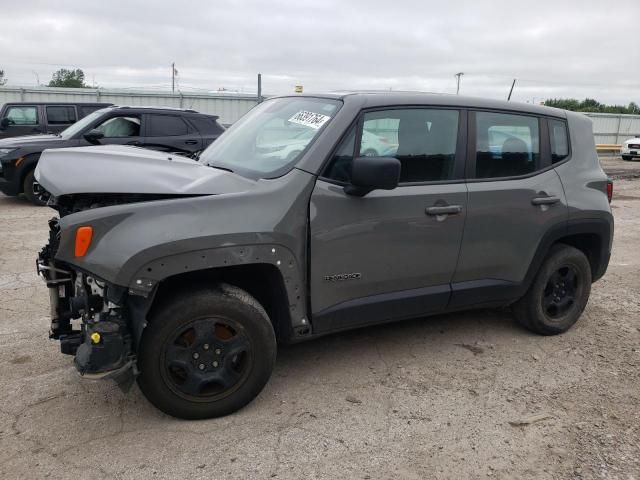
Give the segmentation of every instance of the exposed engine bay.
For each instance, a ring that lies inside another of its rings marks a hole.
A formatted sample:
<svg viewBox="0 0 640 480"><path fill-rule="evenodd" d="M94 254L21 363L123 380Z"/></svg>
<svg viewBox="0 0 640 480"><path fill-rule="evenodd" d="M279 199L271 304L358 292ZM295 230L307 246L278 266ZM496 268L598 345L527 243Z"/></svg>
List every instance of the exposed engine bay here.
<svg viewBox="0 0 640 480"><path fill-rule="evenodd" d="M75 355L74 364L80 374L98 377L117 377L119 373L131 372L131 367L135 367L130 330L124 315L126 289L105 283L93 276L69 268L54 259L59 244L60 230L57 218L52 218L49 222L50 231L48 244L39 253L37 264L38 273L43 277L49 290L51 310L51 324L50 337L60 341L62 354ZM73 320L78 320L79 328L73 325Z"/></svg>
<svg viewBox="0 0 640 480"><path fill-rule="evenodd" d="M192 195L170 194L123 193L87 193L83 194L74 194L64 195L57 198L49 195L47 205L59 212L61 218L71 214L86 210L110 206L161 200L191 197Z"/></svg>

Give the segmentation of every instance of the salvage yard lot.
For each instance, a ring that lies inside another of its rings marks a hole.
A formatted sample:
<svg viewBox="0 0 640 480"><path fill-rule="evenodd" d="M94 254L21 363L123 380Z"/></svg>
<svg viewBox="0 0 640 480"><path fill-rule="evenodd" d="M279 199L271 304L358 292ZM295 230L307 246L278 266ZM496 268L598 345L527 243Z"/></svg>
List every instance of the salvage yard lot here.
<svg viewBox="0 0 640 480"><path fill-rule="evenodd" d="M344 333L281 349L272 379L258 399L239 412L226 418L194 422L181 421L162 415L143 398L136 386L125 395L113 383L81 381L71 364L71 357L60 355L58 343L48 339L48 292L35 273L35 255L46 240L50 209L32 207L22 199L0 197L0 478L354 478L640 478L640 180L631 180L640 164L609 159L602 162L617 179L612 203L616 226L613 254L607 275L594 285L590 302L580 321L566 334L554 337L539 337L515 325L507 310L487 310L421 319Z"/></svg>

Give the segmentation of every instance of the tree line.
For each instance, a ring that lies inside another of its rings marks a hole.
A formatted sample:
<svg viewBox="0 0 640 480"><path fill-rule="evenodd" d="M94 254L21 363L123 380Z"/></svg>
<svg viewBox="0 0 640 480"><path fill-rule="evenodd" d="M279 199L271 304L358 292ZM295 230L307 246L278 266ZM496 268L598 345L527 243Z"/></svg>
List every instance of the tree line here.
<svg viewBox="0 0 640 480"><path fill-rule="evenodd" d="M630 102L627 106L621 105L611 105L603 104L593 99L587 98L582 101L575 99L561 99L549 99L544 102L544 105L572 111L583 112L608 113L623 114L640 114L640 106L634 102Z"/></svg>

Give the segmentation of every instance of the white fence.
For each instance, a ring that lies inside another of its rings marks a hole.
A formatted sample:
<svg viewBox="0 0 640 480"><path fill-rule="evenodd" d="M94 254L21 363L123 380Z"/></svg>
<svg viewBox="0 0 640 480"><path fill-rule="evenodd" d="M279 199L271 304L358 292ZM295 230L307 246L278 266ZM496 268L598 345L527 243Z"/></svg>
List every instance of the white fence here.
<svg viewBox="0 0 640 480"><path fill-rule="evenodd" d="M636 137L640 137L640 115L607 114L605 113L584 113L593 120L593 130L596 144L614 144L618 145L628 139Z"/></svg>
<svg viewBox="0 0 640 480"><path fill-rule="evenodd" d="M5 86L0 88L0 105L9 102L106 102L118 105L139 106L163 106L181 108L190 108L200 112L218 115L222 124L232 124L257 104L257 97L253 95L232 93L222 93L218 94L177 92L175 93L122 89L58 88L46 87L15 87Z"/></svg>

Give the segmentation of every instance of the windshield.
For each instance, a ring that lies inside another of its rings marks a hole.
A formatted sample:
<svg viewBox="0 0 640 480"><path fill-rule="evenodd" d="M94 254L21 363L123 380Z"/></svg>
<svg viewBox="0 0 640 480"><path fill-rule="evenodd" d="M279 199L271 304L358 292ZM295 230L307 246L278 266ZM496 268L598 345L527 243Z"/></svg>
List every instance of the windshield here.
<svg viewBox="0 0 640 480"><path fill-rule="evenodd" d="M339 101L326 99L303 97L289 97L268 100L257 106L244 116L201 154L200 162L206 165L231 171L252 178L273 178L286 172L300 157L302 153L318 135L319 131L332 119L341 105Z"/></svg>
<svg viewBox="0 0 640 480"><path fill-rule="evenodd" d="M71 138L81 131L86 127L90 125L100 117L106 112L110 109L104 108L93 112L70 126L59 134L62 138L67 139Z"/></svg>

